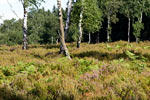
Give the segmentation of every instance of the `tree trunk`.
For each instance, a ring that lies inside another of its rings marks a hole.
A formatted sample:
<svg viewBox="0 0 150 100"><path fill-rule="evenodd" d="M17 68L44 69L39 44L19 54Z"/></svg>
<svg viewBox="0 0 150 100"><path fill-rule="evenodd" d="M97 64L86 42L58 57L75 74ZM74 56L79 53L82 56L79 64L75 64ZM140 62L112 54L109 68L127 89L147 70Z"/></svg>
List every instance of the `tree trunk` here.
<svg viewBox="0 0 150 100"><path fill-rule="evenodd" d="M69 52L65 43L64 34L63 20L62 10L61 5L61 0L57 0L57 3L59 11L59 15L60 27L60 32L61 32L60 36L60 40L63 48L64 48L64 52L65 56L67 56L68 59L71 59Z"/></svg>
<svg viewBox="0 0 150 100"><path fill-rule="evenodd" d="M83 14L83 10L81 10L79 23L78 28L79 26L79 37L77 43L77 48L80 48L80 43L81 45L83 31L82 30L82 24Z"/></svg>
<svg viewBox="0 0 150 100"><path fill-rule="evenodd" d="M54 41L53 43L54 39L52 35L51 39L51 43L54 44Z"/></svg>
<svg viewBox="0 0 150 100"><path fill-rule="evenodd" d="M136 37L136 43L139 43L139 39L140 38Z"/></svg>
<svg viewBox="0 0 150 100"><path fill-rule="evenodd" d="M107 42L110 42L110 36L111 32L110 23L110 16L108 16L108 20L107 25L108 23L107 30Z"/></svg>
<svg viewBox="0 0 150 100"><path fill-rule="evenodd" d="M88 44L92 43L91 42L91 34L89 32L89 39Z"/></svg>
<svg viewBox="0 0 150 100"><path fill-rule="evenodd" d="M65 40L67 37L68 30L69 28L70 18L72 7L72 0L69 0L68 2L68 6L67 17L65 29Z"/></svg>
<svg viewBox="0 0 150 100"><path fill-rule="evenodd" d="M59 40L60 39L56 39L56 44L58 44Z"/></svg>
<svg viewBox="0 0 150 100"><path fill-rule="evenodd" d="M59 31L58 32L58 33L60 41L60 49L59 53L62 54L66 53L65 52L65 51L62 44L61 39L61 35Z"/></svg>
<svg viewBox="0 0 150 100"><path fill-rule="evenodd" d="M64 40L66 40L69 27L70 19L71 12L72 4L72 0L69 0L68 3L68 8L67 17L65 29L64 36ZM60 49L60 54L64 54L65 50L62 45L62 44L61 42Z"/></svg>
<svg viewBox="0 0 150 100"><path fill-rule="evenodd" d="M142 23L143 15L142 11L141 14L139 21L141 23Z"/></svg>
<svg viewBox="0 0 150 100"><path fill-rule="evenodd" d="M65 50L61 41L61 36L60 38L60 49L59 53L61 54L65 54ZM65 39L64 38L64 40L65 40Z"/></svg>
<svg viewBox="0 0 150 100"><path fill-rule="evenodd" d="M140 24L142 24L143 15L142 11L139 19L138 19ZM136 38L136 42L139 43L140 41L140 37L138 35Z"/></svg>
<svg viewBox="0 0 150 100"><path fill-rule="evenodd" d="M26 6L25 8L25 3L23 6L24 10L24 14L23 23L23 48L21 49L26 50L27 50L27 43L28 45L27 40L27 17L28 15Z"/></svg>
<svg viewBox="0 0 150 100"><path fill-rule="evenodd" d="M132 19L128 18L128 42L130 42L130 30L131 20Z"/></svg>

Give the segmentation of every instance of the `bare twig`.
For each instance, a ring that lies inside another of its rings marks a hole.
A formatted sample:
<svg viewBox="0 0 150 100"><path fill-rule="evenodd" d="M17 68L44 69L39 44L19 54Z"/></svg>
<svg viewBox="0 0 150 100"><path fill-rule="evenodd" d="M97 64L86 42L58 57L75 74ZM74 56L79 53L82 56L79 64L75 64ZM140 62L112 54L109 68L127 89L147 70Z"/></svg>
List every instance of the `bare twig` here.
<svg viewBox="0 0 150 100"><path fill-rule="evenodd" d="M17 18L19 18L19 17L15 11L14 9L13 11L13 7L9 1L10 0L7 0L7 4L8 3L10 7L12 12L14 13ZM22 1L23 0L21 0L21 1Z"/></svg>

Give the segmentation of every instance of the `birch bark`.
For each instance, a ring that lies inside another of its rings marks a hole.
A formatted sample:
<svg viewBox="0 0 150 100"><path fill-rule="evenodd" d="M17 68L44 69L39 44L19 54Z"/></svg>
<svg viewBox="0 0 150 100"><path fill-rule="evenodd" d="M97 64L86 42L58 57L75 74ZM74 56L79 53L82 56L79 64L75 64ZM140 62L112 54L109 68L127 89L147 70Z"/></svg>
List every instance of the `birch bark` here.
<svg viewBox="0 0 150 100"><path fill-rule="evenodd" d="M139 23L142 24L143 14L143 12L141 12L139 20ZM136 42L139 43L140 42L140 38L138 37L136 37Z"/></svg>
<svg viewBox="0 0 150 100"><path fill-rule="evenodd" d="M64 35L64 31L63 20L62 10L61 5L61 0L57 0L57 3L59 11L59 16L60 30L60 40L62 45L64 49L64 53L67 58L70 59L71 59L69 52L65 43Z"/></svg>
<svg viewBox="0 0 150 100"><path fill-rule="evenodd" d="M91 42L91 34L89 32L89 39L88 44L92 43Z"/></svg>
<svg viewBox="0 0 150 100"><path fill-rule="evenodd" d="M131 20L132 19L128 18L128 42L130 42L130 30L131 26L130 28L131 22Z"/></svg>
<svg viewBox="0 0 150 100"><path fill-rule="evenodd" d="M79 25L78 23L79 31L79 35L77 43L77 48L80 48L80 45L82 41L82 34L83 36L82 26L83 14L83 6L82 7L81 10L80 14ZM82 0L82 6L83 5L83 3L85 1Z"/></svg>
<svg viewBox="0 0 150 100"><path fill-rule="evenodd" d="M25 5L25 1L23 5L24 12L23 25L23 50L27 50L27 43L28 45L27 40L27 20L28 14L27 9Z"/></svg>
<svg viewBox="0 0 150 100"><path fill-rule="evenodd" d="M72 0L69 0L68 2L68 6L67 17L65 29L65 40L67 37L68 30L69 28L70 18L72 7Z"/></svg>
<svg viewBox="0 0 150 100"><path fill-rule="evenodd" d="M110 27L111 29L110 24L110 16L108 14L108 20L107 25L108 23L107 30L107 42L110 42L110 32L111 34L110 30L111 31Z"/></svg>
<svg viewBox="0 0 150 100"><path fill-rule="evenodd" d="M80 15L79 26L78 24L79 30L79 37L77 43L77 48L80 48L80 46L82 39L82 33L83 35L82 28L82 24L83 14L83 10L81 10Z"/></svg>

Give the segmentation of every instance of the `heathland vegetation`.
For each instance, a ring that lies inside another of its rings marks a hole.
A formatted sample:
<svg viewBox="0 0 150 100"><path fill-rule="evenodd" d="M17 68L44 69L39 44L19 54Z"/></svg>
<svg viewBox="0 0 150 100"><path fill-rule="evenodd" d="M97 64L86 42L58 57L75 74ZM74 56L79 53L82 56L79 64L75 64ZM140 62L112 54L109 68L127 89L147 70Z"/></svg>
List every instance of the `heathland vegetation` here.
<svg viewBox="0 0 150 100"><path fill-rule="evenodd" d="M149 38L150 40L149 20L150 0L68 0L68 5L67 9L62 9L61 4L61 0L57 0L57 7L54 6L52 11L38 8L43 0L19 0L22 5L24 12L24 19L15 20L17 19L5 20L0 26L0 100L150 100L150 45Z"/></svg>
<svg viewBox="0 0 150 100"><path fill-rule="evenodd" d="M59 55L59 45L30 45L29 50L25 51L21 51L22 46L10 46L12 47L4 46L0 46L0 65L0 99L3 100L88 100L137 100L148 100L150 97L150 56L148 52L150 52L150 42L142 42L138 44L120 41L113 43L105 44L107 43L95 44L91 45L85 43L81 44L82 48L77 49L75 43L67 44L68 47L71 54L72 60L69 60L61 55Z"/></svg>

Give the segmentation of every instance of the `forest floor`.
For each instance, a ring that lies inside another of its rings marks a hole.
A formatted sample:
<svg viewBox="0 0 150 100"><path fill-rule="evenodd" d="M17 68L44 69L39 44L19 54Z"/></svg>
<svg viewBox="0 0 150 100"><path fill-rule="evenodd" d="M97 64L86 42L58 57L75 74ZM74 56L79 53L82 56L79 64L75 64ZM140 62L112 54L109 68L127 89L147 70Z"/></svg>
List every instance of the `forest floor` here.
<svg viewBox="0 0 150 100"><path fill-rule="evenodd" d="M112 43L88 44L85 43L81 44L81 48L77 49L75 43L67 44L72 58L72 60L69 60L58 53L59 51L59 45L30 45L28 50L22 52L21 46L0 46L0 100L150 100L150 41L142 42L138 44L134 43L129 43L122 41Z"/></svg>

